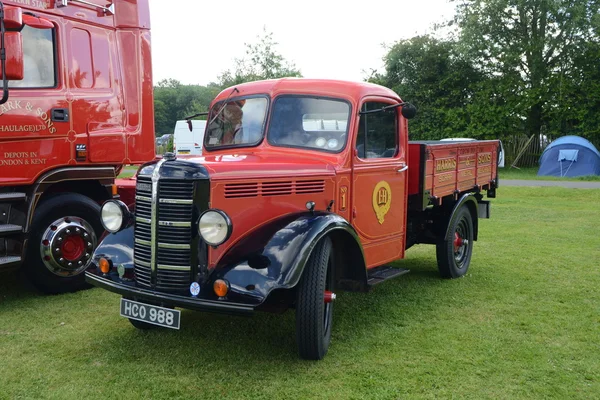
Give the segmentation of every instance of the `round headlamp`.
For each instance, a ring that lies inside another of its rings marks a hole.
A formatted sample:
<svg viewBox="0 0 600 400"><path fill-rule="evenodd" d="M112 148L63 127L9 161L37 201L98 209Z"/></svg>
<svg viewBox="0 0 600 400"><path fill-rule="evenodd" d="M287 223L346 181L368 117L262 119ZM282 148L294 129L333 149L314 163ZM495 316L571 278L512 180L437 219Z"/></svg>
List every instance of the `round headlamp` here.
<svg viewBox="0 0 600 400"><path fill-rule="evenodd" d="M230 218L222 210L206 210L200 217L198 227L199 234L206 243L212 246L217 246L225 242L230 237L232 230L232 226Z"/></svg>
<svg viewBox="0 0 600 400"><path fill-rule="evenodd" d="M119 231L124 227L129 211L126 205L122 201L116 200L109 200L102 205L101 212L101 221L103 226L108 232L115 233Z"/></svg>

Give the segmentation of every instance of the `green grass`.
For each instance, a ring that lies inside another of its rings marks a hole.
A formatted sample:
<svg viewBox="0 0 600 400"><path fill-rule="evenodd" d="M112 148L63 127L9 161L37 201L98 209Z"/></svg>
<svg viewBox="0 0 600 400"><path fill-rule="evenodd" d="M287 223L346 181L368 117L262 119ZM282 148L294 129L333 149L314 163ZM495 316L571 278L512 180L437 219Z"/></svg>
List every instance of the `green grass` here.
<svg viewBox="0 0 600 400"><path fill-rule="evenodd" d="M140 166L128 165L126 166L124 166L119 176L117 177L122 178L128 178L134 176L137 171L139 167Z"/></svg>
<svg viewBox="0 0 600 400"><path fill-rule="evenodd" d="M442 280L437 276L434 247L420 246L409 250L407 260L397 263L412 270L409 275L379 285L367 294L340 293L335 305L333 339L328 355L321 363L299 360L295 354L294 313L290 311L281 315L257 314L252 319L182 311L182 331L160 330L139 332L119 315L119 296L97 289L59 296L38 296L10 276L0 275L0 398L41 398L64 399L111 398L170 398L358 399L419 398L522 399L537 398L578 399L599 398L600 386L600 237L598 233L600 191L556 188L501 188L492 206L492 220L482 220L469 274L459 280Z"/></svg>
<svg viewBox="0 0 600 400"><path fill-rule="evenodd" d="M505 179L528 180L543 180L566 181L600 181L600 176L594 175L585 176L577 177L565 177L565 178L550 176L537 176L538 167L516 168L511 168L510 166L506 166L503 168L499 168L500 180Z"/></svg>

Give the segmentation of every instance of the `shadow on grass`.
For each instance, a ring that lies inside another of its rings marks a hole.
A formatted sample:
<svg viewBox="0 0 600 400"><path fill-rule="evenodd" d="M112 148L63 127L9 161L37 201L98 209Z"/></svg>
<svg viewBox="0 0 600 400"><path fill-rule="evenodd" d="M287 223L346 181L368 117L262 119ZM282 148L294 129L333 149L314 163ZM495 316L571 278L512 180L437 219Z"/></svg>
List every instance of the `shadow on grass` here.
<svg viewBox="0 0 600 400"><path fill-rule="evenodd" d="M16 302L21 303L38 297L43 296L32 284L25 279L19 271L12 272L0 273L0 303L3 308L11 305Z"/></svg>
<svg viewBox="0 0 600 400"><path fill-rule="evenodd" d="M165 367L187 365L211 365L217 360L226 360L228 364L247 363L249 359L263 366L274 361L300 362L296 350L294 309L281 314L256 313L251 317L231 316L182 310L182 329L177 331L158 328L147 331L139 331L124 320L120 322L117 330L101 340L102 348L96 350L122 361L137 361L141 359L148 364ZM412 260L402 265L414 269L410 274L380 284L369 293L340 293L334 313L333 346L347 346L369 334L374 324L381 322L381 314L402 312L398 306L399 296L408 296L408 303L419 302L414 298L422 290L441 285L439 275L428 260Z"/></svg>

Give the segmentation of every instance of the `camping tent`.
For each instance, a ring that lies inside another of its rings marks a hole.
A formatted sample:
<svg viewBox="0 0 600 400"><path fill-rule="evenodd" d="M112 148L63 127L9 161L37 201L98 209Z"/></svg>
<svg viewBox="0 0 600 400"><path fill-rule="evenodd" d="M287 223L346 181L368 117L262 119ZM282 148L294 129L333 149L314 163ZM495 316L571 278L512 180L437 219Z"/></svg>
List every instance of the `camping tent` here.
<svg viewBox="0 0 600 400"><path fill-rule="evenodd" d="M600 152L587 140L581 137L575 136L564 136L555 140L548 145L542 154L539 161L540 167L538 173L539 176L547 176L570 177L589 175L600 175Z"/></svg>

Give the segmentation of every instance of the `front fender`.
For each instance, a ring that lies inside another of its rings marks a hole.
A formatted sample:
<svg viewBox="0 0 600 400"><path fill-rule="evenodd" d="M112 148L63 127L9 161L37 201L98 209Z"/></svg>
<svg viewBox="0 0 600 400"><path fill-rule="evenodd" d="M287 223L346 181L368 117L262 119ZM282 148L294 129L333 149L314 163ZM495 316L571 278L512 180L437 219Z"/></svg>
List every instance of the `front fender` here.
<svg viewBox="0 0 600 400"><path fill-rule="evenodd" d="M267 224L250 233L227 252L213 273L215 277L225 279L230 283L231 291L240 294L257 296L263 300L267 298L270 292L276 289L288 289L294 287L299 281L307 261L316 243L327 234L336 233L345 233L347 237L352 237L364 261L364 256L358 236L350 224L343 218L336 214L321 212L312 213L293 214Z"/></svg>
<svg viewBox="0 0 600 400"><path fill-rule="evenodd" d="M107 233L101 241L94 253L93 259L95 263L102 257L110 259L114 266L121 264L129 271L133 271L134 267L134 227L132 224L115 234Z"/></svg>

